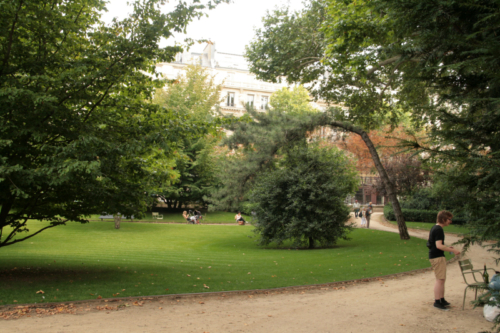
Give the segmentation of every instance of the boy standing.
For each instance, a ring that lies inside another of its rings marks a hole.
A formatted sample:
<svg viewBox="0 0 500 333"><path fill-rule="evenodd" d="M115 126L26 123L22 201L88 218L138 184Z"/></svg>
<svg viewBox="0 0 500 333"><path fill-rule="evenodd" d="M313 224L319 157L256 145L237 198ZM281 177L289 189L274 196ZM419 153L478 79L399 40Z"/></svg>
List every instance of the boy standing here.
<svg viewBox="0 0 500 333"><path fill-rule="evenodd" d="M437 223L430 231L427 245L429 249L429 259L435 274L436 278L434 289L434 295L435 299L434 306L439 309L447 311L447 308L450 304L444 298L446 274L446 259L444 253L446 251L452 252L456 255L460 254L460 251L448 246L444 245L444 241L445 237L443 228L451 224L453 215L447 211L440 211L437 216Z"/></svg>

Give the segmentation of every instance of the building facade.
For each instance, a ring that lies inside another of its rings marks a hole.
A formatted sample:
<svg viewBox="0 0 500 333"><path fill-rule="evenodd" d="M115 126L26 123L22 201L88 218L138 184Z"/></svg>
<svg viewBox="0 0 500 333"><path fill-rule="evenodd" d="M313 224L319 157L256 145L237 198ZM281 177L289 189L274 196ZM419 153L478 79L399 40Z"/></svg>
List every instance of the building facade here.
<svg viewBox="0 0 500 333"><path fill-rule="evenodd" d="M157 71L163 75L166 79L176 79L187 64L197 64L208 70L211 75L215 77L215 82L222 85L220 111L224 114L231 114L239 117L245 113L245 104L248 103L258 110L265 110L269 103L271 94L276 91L289 86L284 79L282 83L268 83L257 79L254 74L250 73L246 59L241 55L217 52L215 43L208 43L201 53L189 52L179 53L176 57L175 62L169 63L161 63L157 64ZM319 109L324 109L326 105L320 102L316 103L312 102L313 106Z"/></svg>

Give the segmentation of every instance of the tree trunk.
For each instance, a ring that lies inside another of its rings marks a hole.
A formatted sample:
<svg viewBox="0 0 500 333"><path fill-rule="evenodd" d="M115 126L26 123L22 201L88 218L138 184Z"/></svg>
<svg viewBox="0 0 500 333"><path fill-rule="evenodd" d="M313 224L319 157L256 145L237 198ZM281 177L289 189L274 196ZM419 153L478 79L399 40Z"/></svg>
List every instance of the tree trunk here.
<svg viewBox="0 0 500 333"><path fill-rule="evenodd" d="M352 124L329 120L325 114L325 123L333 127L338 127L353 133L360 135L369 150L380 177L383 183L387 193L387 195L393 207L397 221L400 237L403 240L410 239L404 218L401 209L394 185L390 180L385 169L380 160L380 158L373 143L366 132L360 128L353 126Z"/></svg>
<svg viewBox="0 0 500 333"><path fill-rule="evenodd" d="M309 246L308 248L310 249L314 249L314 239L311 237L309 237Z"/></svg>
<svg viewBox="0 0 500 333"><path fill-rule="evenodd" d="M114 223L115 229L120 229L121 215L122 214L117 214L115 215L114 216Z"/></svg>

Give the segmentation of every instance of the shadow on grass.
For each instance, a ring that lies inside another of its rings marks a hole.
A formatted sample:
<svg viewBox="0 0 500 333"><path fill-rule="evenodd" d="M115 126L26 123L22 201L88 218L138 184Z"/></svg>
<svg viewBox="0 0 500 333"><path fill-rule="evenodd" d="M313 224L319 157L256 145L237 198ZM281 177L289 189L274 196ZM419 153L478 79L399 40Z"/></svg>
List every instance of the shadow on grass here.
<svg viewBox="0 0 500 333"><path fill-rule="evenodd" d="M63 282L65 283L85 279L100 279L104 280L116 276L116 271L109 269L99 269L86 267L78 268L70 268L66 269L48 266L50 267L15 267L13 268L0 270L0 283L2 289L7 288L14 282L15 284L22 283L41 283L48 282L52 283Z"/></svg>

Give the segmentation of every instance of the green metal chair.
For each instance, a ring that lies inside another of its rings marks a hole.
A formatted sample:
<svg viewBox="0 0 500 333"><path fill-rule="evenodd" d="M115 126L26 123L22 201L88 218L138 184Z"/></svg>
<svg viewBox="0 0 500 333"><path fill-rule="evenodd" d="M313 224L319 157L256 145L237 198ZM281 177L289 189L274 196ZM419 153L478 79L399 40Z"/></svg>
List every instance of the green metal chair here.
<svg viewBox="0 0 500 333"><path fill-rule="evenodd" d="M488 288L487 284L485 283L482 275L484 271L479 269L474 270L470 259L458 260L458 262L466 285L464 292L463 307L464 310L467 289L471 288L475 290L475 301L477 298L477 293L478 289L487 290ZM487 270L491 270L494 272L493 268L487 268ZM479 279L475 276L479 275Z"/></svg>

